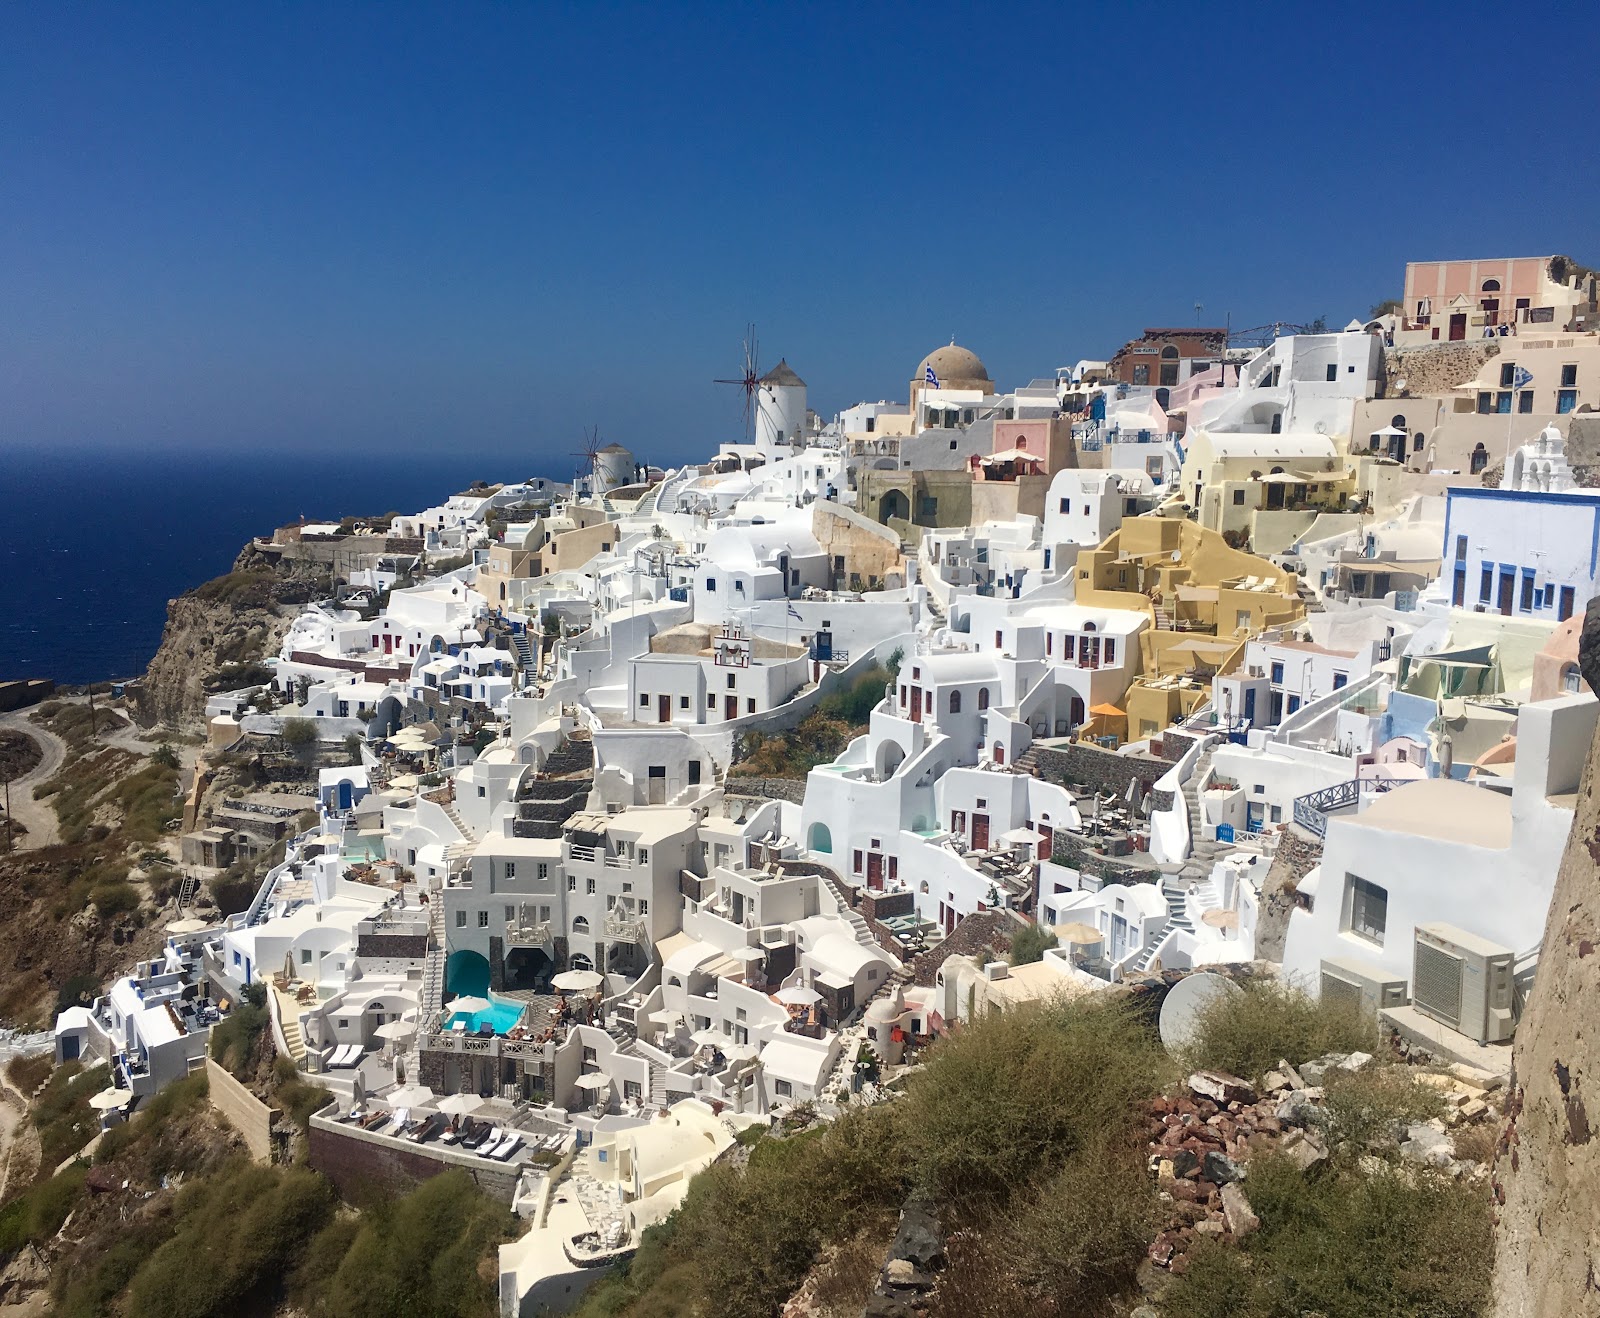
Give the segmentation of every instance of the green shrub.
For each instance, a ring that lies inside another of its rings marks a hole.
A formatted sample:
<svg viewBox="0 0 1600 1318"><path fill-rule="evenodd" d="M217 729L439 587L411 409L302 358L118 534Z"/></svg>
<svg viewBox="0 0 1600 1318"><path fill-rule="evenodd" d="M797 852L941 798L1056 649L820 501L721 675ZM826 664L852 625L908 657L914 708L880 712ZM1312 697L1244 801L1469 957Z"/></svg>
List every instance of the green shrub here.
<svg viewBox="0 0 1600 1318"><path fill-rule="evenodd" d="M1058 946L1058 939L1054 932L1036 923L1031 923L1022 927L1012 939L1009 955L1010 964L1014 966L1036 963L1042 960L1045 951Z"/></svg>
<svg viewBox="0 0 1600 1318"><path fill-rule="evenodd" d="M24 1096L30 1096L51 1074L54 1068L53 1053L45 1052L28 1056L15 1057L7 1066L6 1073L12 1085Z"/></svg>
<svg viewBox="0 0 1600 1318"><path fill-rule="evenodd" d="M1484 1310L1494 1254L1488 1192L1415 1166L1363 1172L1348 1168L1306 1177L1284 1159L1260 1154L1251 1161L1247 1195L1263 1226L1238 1246L1197 1249L1187 1274L1176 1279L1162 1301L1162 1311L1199 1318L1276 1318L1280 1315L1318 1313L1327 1318L1477 1318Z"/></svg>
<svg viewBox="0 0 1600 1318"><path fill-rule="evenodd" d="M1329 1121L1329 1139L1355 1153L1365 1152L1374 1142L1393 1135L1397 1129L1414 1122L1424 1122L1443 1115L1445 1107L1441 1092L1416 1081L1413 1071L1402 1065L1381 1065L1374 1063L1357 1072L1331 1071L1325 1080L1325 1111Z"/></svg>
<svg viewBox="0 0 1600 1318"><path fill-rule="evenodd" d="M230 915L245 911L248 907L260 885L259 880L251 867L242 862L236 862L227 870L210 880L209 885L211 895L222 915Z"/></svg>
<svg viewBox="0 0 1600 1318"><path fill-rule="evenodd" d="M269 1017L265 1007L244 1002L237 1005L229 1015L212 1029L210 1044L211 1057L231 1073L240 1078L248 1076L263 1031L267 1028Z"/></svg>
<svg viewBox="0 0 1600 1318"><path fill-rule="evenodd" d="M285 744L298 750L312 746L318 741L318 735L315 723L308 719L297 717L291 717L283 719L279 735Z"/></svg>
<svg viewBox="0 0 1600 1318"><path fill-rule="evenodd" d="M1283 1058L1296 1065L1329 1053L1376 1052L1379 1047L1375 1024L1357 1008L1311 997L1300 989L1274 980L1256 979L1244 985L1241 992L1217 995L1196 1013L1194 1034L1182 1057L1186 1067L1218 1069L1248 1079L1256 1079Z"/></svg>
<svg viewBox="0 0 1600 1318"><path fill-rule="evenodd" d="M161 742L150 755L151 762L159 766L174 769L179 768L179 757L177 752L169 742Z"/></svg>
<svg viewBox="0 0 1600 1318"><path fill-rule="evenodd" d="M86 1005L98 994L100 987L100 980L92 974L81 973L72 976L64 983L57 995L57 1012L63 1011L73 1006Z"/></svg>
<svg viewBox="0 0 1600 1318"><path fill-rule="evenodd" d="M333 1094L327 1088L296 1078L286 1083L280 1083L272 1093L276 1104L293 1122L302 1131L308 1130L310 1115L326 1106Z"/></svg>
<svg viewBox="0 0 1600 1318"><path fill-rule="evenodd" d="M126 879L97 884L90 890L89 897L104 920L139 909L142 900L138 892Z"/></svg>

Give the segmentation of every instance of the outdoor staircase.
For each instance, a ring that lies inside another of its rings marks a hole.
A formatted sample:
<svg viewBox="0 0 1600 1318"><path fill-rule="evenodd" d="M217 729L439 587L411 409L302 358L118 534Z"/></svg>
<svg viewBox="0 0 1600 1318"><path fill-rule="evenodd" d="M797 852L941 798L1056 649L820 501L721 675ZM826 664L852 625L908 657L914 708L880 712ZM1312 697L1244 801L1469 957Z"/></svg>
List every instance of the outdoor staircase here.
<svg viewBox="0 0 1600 1318"><path fill-rule="evenodd" d="M180 886L177 898L177 906L180 911L192 905L201 885L201 881L198 877L191 875L184 878Z"/></svg>
<svg viewBox="0 0 1600 1318"><path fill-rule="evenodd" d="M548 757L541 771L548 777L562 777L578 775L592 775L594 763L593 741L586 736L582 738L569 735Z"/></svg>
<svg viewBox="0 0 1600 1318"><path fill-rule="evenodd" d="M466 841L471 842L478 840L476 832L467 825L457 810L453 802L447 800L438 803Z"/></svg>
<svg viewBox="0 0 1600 1318"><path fill-rule="evenodd" d="M668 1102L667 1075L667 1067L652 1061L649 1065L649 1082L648 1103L650 1107L658 1109L666 1107Z"/></svg>
<svg viewBox="0 0 1600 1318"><path fill-rule="evenodd" d="M835 877L829 874L823 874L823 883L839 903L839 913L851 926L857 942L863 945L876 948L877 944L864 917L851 906L842 886Z"/></svg>
<svg viewBox="0 0 1600 1318"><path fill-rule="evenodd" d="M284 1040L290 1056L298 1067L304 1068L307 1050L299 1020L298 1004L290 997L269 986L269 992L276 993L279 1010L279 1019Z"/></svg>
<svg viewBox="0 0 1600 1318"><path fill-rule="evenodd" d="M1038 764L1038 751L1035 743L1030 743L1027 749L1013 760L1009 766L1013 772L1030 777L1035 775Z"/></svg>
<svg viewBox="0 0 1600 1318"><path fill-rule="evenodd" d="M536 655L525 631L511 633L510 638L511 649L516 656L519 667L526 671L533 671L537 665Z"/></svg>

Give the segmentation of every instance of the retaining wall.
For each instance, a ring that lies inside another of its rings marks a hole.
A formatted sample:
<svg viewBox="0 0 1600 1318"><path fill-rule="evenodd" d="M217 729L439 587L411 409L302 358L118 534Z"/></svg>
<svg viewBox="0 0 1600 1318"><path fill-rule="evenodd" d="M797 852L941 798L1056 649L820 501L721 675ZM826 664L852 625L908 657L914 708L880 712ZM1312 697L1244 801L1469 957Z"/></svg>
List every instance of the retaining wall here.
<svg viewBox="0 0 1600 1318"><path fill-rule="evenodd" d="M206 1063L210 1106L241 1134L254 1161L265 1164L271 1162L271 1130L274 1112L226 1070L208 1057Z"/></svg>

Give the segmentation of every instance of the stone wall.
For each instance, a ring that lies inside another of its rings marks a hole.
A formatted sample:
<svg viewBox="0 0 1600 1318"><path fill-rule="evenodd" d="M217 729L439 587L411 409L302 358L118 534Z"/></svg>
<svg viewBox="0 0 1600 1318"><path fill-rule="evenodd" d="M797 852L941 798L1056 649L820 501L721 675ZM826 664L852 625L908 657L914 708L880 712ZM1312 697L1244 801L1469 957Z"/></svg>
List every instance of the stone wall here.
<svg viewBox="0 0 1600 1318"><path fill-rule="evenodd" d="M1136 852L1126 857L1107 856L1092 850L1082 835L1063 830L1055 830L1051 858L1047 864L1057 864L1076 870L1081 874L1094 877L1103 884L1118 883L1129 885L1139 883L1160 883L1161 871L1147 852ZM1049 881L1049 869L1042 872L1041 882Z"/></svg>
<svg viewBox="0 0 1600 1318"><path fill-rule="evenodd" d="M358 937L356 952L359 957L393 959L419 959L425 956L427 949L427 934L416 935L380 934L363 934Z"/></svg>
<svg viewBox="0 0 1600 1318"><path fill-rule="evenodd" d="M1022 926L1006 912L991 910L968 915L958 923L955 932L936 946L914 958L911 964L914 981L919 986L928 987L934 985L939 970L947 959L953 956L971 957L981 952L987 953L990 959L1003 959L1009 950L1013 933Z"/></svg>
<svg viewBox="0 0 1600 1318"><path fill-rule="evenodd" d="M1171 764L1163 760L1120 755L1091 745L1075 744L1067 747L1035 746L1036 762L1042 778L1059 785L1075 784L1101 792L1113 791L1120 797L1125 796L1130 783L1137 779L1145 790L1170 770Z"/></svg>
<svg viewBox="0 0 1600 1318"><path fill-rule="evenodd" d="M391 1138L362 1131L319 1115L312 1117L309 1134L309 1165L328 1178L345 1199L367 1198L376 1193L391 1196L405 1193L427 1179L453 1169L464 1169L483 1192L508 1205L513 1201L519 1174L515 1167L492 1165L477 1157L437 1145L410 1146Z"/></svg>
<svg viewBox="0 0 1600 1318"><path fill-rule="evenodd" d="M208 1057L206 1063L210 1106L241 1135L254 1161L265 1164L271 1161L271 1132L274 1114L271 1109L226 1070Z"/></svg>
<svg viewBox="0 0 1600 1318"><path fill-rule="evenodd" d="M726 797L746 797L758 800L780 800L796 804L803 804L806 784L804 779L757 777L746 777L734 775L726 779L725 792Z"/></svg>
<svg viewBox="0 0 1600 1318"><path fill-rule="evenodd" d="M1479 338L1430 344L1417 347L1386 350L1384 358L1385 394L1394 389L1398 381L1405 380L1407 393L1412 396L1439 395L1450 396L1454 387L1476 377L1484 362L1499 354L1503 340Z"/></svg>
<svg viewBox="0 0 1600 1318"><path fill-rule="evenodd" d="M1295 906L1295 889L1301 879L1321 861L1322 842L1290 825L1281 831L1273 859L1264 882L1255 945L1257 958L1281 962L1290 916Z"/></svg>

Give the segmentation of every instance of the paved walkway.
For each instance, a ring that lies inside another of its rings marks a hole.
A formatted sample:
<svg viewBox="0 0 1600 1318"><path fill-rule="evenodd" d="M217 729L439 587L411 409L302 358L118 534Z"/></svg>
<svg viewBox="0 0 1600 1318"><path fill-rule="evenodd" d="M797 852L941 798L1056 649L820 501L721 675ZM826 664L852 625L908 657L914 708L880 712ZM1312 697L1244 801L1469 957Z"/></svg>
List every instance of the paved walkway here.
<svg viewBox="0 0 1600 1318"><path fill-rule="evenodd" d="M26 710L0 714L0 727L18 730L32 737L41 746L42 756L40 763L10 784L10 803L14 818L27 832L15 838L17 850L32 849L54 845L60 841L58 820L49 800L34 800L33 787L51 778L64 762L67 747L59 736L29 720ZM0 828L0 845L3 845L4 830Z"/></svg>

